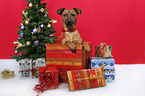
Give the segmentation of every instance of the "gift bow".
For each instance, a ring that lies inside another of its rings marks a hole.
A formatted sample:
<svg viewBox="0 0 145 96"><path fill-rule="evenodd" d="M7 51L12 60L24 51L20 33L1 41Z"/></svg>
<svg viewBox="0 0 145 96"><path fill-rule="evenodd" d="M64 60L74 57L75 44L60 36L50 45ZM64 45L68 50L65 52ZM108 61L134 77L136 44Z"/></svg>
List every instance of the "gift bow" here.
<svg viewBox="0 0 145 96"><path fill-rule="evenodd" d="M98 76L97 74L92 75L94 74L90 74L90 76L85 78L80 78L73 80L68 80L71 81L76 81L81 80L92 79L90 80L94 79L98 79L101 78L102 80L102 76Z"/></svg>
<svg viewBox="0 0 145 96"><path fill-rule="evenodd" d="M92 73L89 78L92 79L98 79L98 77L95 73L94 76Z"/></svg>

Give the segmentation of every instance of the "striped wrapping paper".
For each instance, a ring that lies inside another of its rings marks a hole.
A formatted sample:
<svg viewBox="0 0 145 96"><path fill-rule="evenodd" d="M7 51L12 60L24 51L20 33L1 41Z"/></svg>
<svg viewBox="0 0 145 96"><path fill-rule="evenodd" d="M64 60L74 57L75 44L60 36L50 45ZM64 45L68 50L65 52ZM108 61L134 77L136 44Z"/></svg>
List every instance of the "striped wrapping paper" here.
<svg viewBox="0 0 145 96"><path fill-rule="evenodd" d="M69 90L72 91L84 89L93 88L97 87L106 86L106 84L103 73L102 74L102 69L100 68L96 68L98 69L87 69L79 70L67 71L68 80L69 84Z"/></svg>
<svg viewBox="0 0 145 96"><path fill-rule="evenodd" d="M50 65L52 65L56 67L59 71L60 75L60 80L61 82L65 82L69 81L67 79L67 71L71 70L84 69L88 67L88 61L91 55L91 51L90 53L88 53L84 50L83 46L79 45L76 45L76 53L73 53L68 46L60 44L46 44L46 65L52 66ZM88 43L90 46L91 48L91 43Z"/></svg>

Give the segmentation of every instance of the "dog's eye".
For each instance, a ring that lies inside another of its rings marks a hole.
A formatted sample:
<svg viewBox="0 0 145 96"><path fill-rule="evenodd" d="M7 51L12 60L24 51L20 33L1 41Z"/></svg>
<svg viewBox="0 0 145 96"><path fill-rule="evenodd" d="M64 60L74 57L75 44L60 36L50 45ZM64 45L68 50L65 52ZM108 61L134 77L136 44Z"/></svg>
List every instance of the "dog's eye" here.
<svg viewBox="0 0 145 96"><path fill-rule="evenodd" d="M66 15L68 14L63 14L64 17L68 16Z"/></svg>
<svg viewBox="0 0 145 96"><path fill-rule="evenodd" d="M72 16L75 16L75 14L72 14Z"/></svg>

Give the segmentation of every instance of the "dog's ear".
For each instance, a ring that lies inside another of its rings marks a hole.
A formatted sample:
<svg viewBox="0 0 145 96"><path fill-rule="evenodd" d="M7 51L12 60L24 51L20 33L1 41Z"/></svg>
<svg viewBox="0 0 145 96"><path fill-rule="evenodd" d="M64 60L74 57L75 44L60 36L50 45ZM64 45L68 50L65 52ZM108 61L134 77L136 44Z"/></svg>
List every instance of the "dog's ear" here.
<svg viewBox="0 0 145 96"><path fill-rule="evenodd" d="M62 15L62 14L65 9L66 8L61 8L57 10L57 14Z"/></svg>
<svg viewBox="0 0 145 96"><path fill-rule="evenodd" d="M82 10L77 8L73 8L77 14L81 14L82 12Z"/></svg>

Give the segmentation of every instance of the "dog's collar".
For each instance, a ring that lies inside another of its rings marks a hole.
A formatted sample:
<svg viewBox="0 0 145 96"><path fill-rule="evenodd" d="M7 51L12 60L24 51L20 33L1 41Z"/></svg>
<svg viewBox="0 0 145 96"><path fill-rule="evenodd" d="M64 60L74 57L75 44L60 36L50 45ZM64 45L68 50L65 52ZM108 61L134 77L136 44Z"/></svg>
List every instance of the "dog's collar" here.
<svg viewBox="0 0 145 96"><path fill-rule="evenodd" d="M66 30L62 29L63 32L72 32L76 31L76 28L75 28L71 30Z"/></svg>

